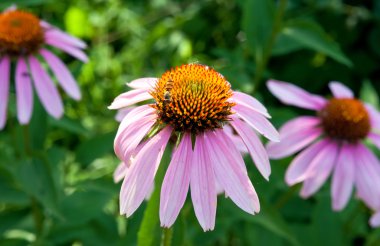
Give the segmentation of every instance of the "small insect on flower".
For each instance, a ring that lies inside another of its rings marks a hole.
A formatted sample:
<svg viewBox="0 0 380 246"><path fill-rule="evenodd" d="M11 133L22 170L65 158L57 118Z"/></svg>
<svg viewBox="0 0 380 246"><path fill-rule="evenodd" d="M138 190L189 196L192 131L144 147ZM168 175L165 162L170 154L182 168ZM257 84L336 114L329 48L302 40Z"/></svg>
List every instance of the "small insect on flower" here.
<svg viewBox="0 0 380 246"><path fill-rule="evenodd" d="M288 122L280 129L281 143L268 143L267 149L271 159L279 159L293 154L302 150L294 159L287 170L285 180L289 186L303 181L301 196L305 198L309 197L319 190L332 172L332 187L331 192L333 210L341 210L346 206L355 185L359 197L369 206L375 210L380 210L380 162L371 150L364 145L364 141L369 140L380 149L380 114L373 107L355 98L352 91L341 83L331 82L329 86L333 94L333 98L329 99L308 93L300 88L288 83L270 80L267 84L270 91L283 102L283 103L317 111L316 116L302 116ZM380 219L378 214L372 220L372 224L380 224Z"/></svg>
<svg viewBox="0 0 380 246"><path fill-rule="evenodd" d="M162 226L169 227L174 223L186 199L189 187L196 217L204 230L213 230L215 222L218 185L241 209L251 214L258 213L260 209L258 197L248 175L241 153L244 149L248 150L258 169L265 179L269 178L271 170L267 153L258 136L257 132L274 141L279 141L278 133L268 120L269 115L266 109L259 101L244 93L232 91L230 83L219 73L209 67L199 64L188 64L171 69L158 78L144 78L135 80L127 85L133 89L117 97L109 108L114 109L127 108L137 103L150 100L147 104L135 107L122 118L114 143L115 153L124 162L115 175L115 180L120 180L120 174L125 175L120 194L120 212L128 217L132 215L140 205L154 184L154 178L164 151L170 139L176 143L173 154L162 184L160 200L160 218Z"/></svg>
<svg viewBox="0 0 380 246"><path fill-rule="evenodd" d="M87 46L84 42L67 34L43 21L31 13L17 9L13 7L1 13L0 14L0 119L0 129L4 129L6 122L9 93L11 64L14 60L16 64L15 77L15 83L18 121L22 124L28 124L31 118L33 107L33 94L32 81L36 90L38 96L47 112L55 118L60 118L63 113L63 105L57 89L46 70L42 66L38 58L40 56L44 59L57 79L60 85L67 94L76 100L79 100L81 96L80 91L73 77L62 61L55 55L44 47L50 45L63 51L82 61L87 62L87 57L82 50Z"/></svg>

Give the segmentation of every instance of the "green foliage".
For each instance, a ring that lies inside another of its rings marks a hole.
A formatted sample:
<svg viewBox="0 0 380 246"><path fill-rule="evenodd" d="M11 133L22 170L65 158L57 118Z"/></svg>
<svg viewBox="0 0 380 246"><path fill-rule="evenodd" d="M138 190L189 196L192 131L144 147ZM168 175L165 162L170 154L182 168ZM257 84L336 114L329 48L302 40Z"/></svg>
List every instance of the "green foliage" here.
<svg viewBox="0 0 380 246"><path fill-rule="evenodd" d="M266 105L272 117L271 121L278 128L287 120L307 112L282 105L267 90L264 83L269 78L289 81L312 92L328 96L327 82L334 80L341 81L354 90L356 96L378 107L380 86L378 63L380 56L380 6L378 1L258 0L179 1L171 0L140 1L134 0L71 0L67 1L49 0L1 0L0 8L4 9L13 4L37 14L45 20L86 41L90 62L84 65L64 53L58 53L78 81L82 92L82 100L77 102L62 93L65 107L65 116L59 121L48 116L36 97L32 120L29 126L20 126L16 120L14 88L11 93L7 125L0 135L0 245L159 245L162 234L158 221L159 181L148 205L145 201L131 218L120 217L118 196L121 184L114 184L112 174L119 162L113 152L113 141L118 125L114 118L115 113L106 108L117 95L127 90L125 83L137 78L158 76L171 67L191 62L203 63L213 67L224 75L231 83L233 89L251 93ZM204 233L196 220L189 196L173 228L172 245L380 245L380 231L369 228L368 221L371 212L353 197L345 210L341 212L331 211L330 181L312 198L303 201L297 194L299 187L289 189L283 180L286 169L293 157L272 162L272 173L269 183L260 176L249 158L245 158L248 171L261 202L261 212L254 216L246 214L223 195L219 196L215 231ZM170 157L167 152L158 174L161 180Z"/></svg>

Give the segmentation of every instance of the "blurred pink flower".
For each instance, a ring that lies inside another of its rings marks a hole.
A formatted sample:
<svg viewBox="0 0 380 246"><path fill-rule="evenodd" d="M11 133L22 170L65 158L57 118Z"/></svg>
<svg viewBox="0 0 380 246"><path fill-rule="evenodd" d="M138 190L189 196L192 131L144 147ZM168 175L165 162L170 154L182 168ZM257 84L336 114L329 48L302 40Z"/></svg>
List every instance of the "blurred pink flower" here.
<svg viewBox="0 0 380 246"><path fill-rule="evenodd" d="M87 46L84 42L67 34L34 16L33 14L19 10L13 6L0 14L0 120L0 129L4 128L6 123L7 109L9 94L11 65L12 61L16 61L15 82L17 106L17 114L20 124L28 124L31 118L33 107L33 94L32 81L43 106L50 115L56 118L60 118L63 114L63 105L58 91L48 73L42 66L38 58L39 55L44 59L57 79L58 83L68 95L76 100L81 98L80 91L76 82L64 63L55 55L43 46L50 45L63 51L84 62L88 59L82 50Z"/></svg>
<svg viewBox="0 0 380 246"><path fill-rule="evenodd" d="M372 106L355 99L352 91L341 83L331 82L329 86L334 97L328 100L317 95L313 95L294 85L278 81L270 80L267 84L270 91L281 101L286 104L317 111L316 116L301 116L290 121L280 128L280 134L282 141L278 143L269 143L266 148L271 159L279 159L293 154L302 150L294 159L287 170L285 180L289 186L303 181L303 185L300 195L306 198L316 193L332 173L332 186L331 193L333 210L340 210L344 208L349 200L354 186L356 186L358 196L364 200L368 205L372 204L380 210L380 163L374 154L364 145L364 141L368 139L379 148L380 144L380 114ZM378 213L373 220L379 224Z"/></svg>
<svg viewBox="0 0 380 246"><path fill-rule="evenodd" d="M248 150L261 174L268 180L271 170L267 154L255 130L273 141L279 141L278 133L267 119L268 113L262 104L247 94L232 91L229 84L222 75L211 68L198 64L188 64L170 70L164 73L161 78L144 78L135 80L128 84L133 89L117 97L109 108L114 109L126 108L143 101L152 100L152 103L136 107L125 116L120 125L114 144L116 154L129 168L125 175L120 194L120 212L128 217L132 215L140 205L152 185L164 151L170 139L177 143L174 149L171 161L165 175L161 190L160 209L161 226L169 227L174 223L186 199L189 187L196 216L204 231L214 229L217 200L217 182L227 194L242 210L252 214L259 212L260 208L258 197L248 175L241 153L231 137L231 129L226 126L231 125ZM142 140L146 140L140 150L136 151L141 145Z"/></svg>

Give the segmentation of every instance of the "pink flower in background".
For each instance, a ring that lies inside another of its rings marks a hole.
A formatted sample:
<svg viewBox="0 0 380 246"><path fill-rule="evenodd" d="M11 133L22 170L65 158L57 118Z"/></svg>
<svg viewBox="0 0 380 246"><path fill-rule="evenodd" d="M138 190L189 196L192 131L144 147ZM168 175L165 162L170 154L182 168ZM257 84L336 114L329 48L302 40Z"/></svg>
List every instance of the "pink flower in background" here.
<svg viewBox="0 0 380 246"><path fill-rule="evenodd" d="M32 83L43 106L50 115L56 118L60 118L63 114L63 106L62 101L57 89L49 75L47 70L43 68L39 58L43 58L56 78L59 84L68 95L76 100L81 98L80 91L76 82L64 63L55 55L44 47L50 45L63 51L84 62L87 62L87 57L82 51L86 46L84 42L65 33L45 22L40 20L33 14L11 8L0 14L0 120L0 129L4 128L6 122L7 108L9 96L11 64L13 60L16 64L15 75L15 83L18 121L22 124L28 124L31 118L33 107L33 88Z"/></svg>
<svg viewBox="0 0 380 246"><path fill-rule="evenodd" d="M261 174L268 180L271 170L267 154L255 130L274 142L279 140L278 133L266 118L270 116L264 106L249 95L231 90L230 85L222 75L207 66L196 64L188 64L170 70L164 73L161 78L142 78L127 84L133 89L117 97L109 108L114 109L126 108L137 103L149 100L153 102L133 108L123 119L117 133L114 146L117 156L129 167L125 175L120 194L120 212L128 217L132 215L140 205L151 188L164 151L169 141L173 141L176 145L161 188L160 209L161 226L169 227L174 223L186 199L189 187L196 216L203 229L210 230L214 229L217 200L217 184L219 184L226 194L243 210L252 214L259 212L260 208L258 197L248 176L244 161L233 137L238 137L250 154Z"/></svg>
<svg viewBox="0 0 380 246"><path fill-rule="evenodd" d="M354 97L353 92L342 84L337 82L331 82L329 86L333 94L333 98L326 99L317 95L313 95L292 84L271 80L267 84L270 91L285 104L317 111L315 116L301 116L286 123L280 130L281 143L268 143L267 150L271 159L279 159L301 151L292 162L287 170L285 180L289 186L303 181L303 185L300 195L306 199L317 191L332 173L332 184L331 195L333 201L332 205L334 210L340 210L345 207L351 195L354 186L356 187L358 196L364 200L369 206L380 208L380 164L374 153L364 145L364 141L369 140L379 148L380 144L380 114L370 105L365 104ZM373 220L379 224L378 213Z"/></svg>

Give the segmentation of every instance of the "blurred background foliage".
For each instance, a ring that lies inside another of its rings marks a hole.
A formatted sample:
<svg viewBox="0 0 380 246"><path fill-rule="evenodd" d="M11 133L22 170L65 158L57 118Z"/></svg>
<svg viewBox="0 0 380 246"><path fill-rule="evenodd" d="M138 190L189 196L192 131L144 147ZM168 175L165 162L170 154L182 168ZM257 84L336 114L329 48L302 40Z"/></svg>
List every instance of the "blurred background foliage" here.
<svg viewBox="0 0 380 246"><path fill-rule="evenodd" d="M47 116L39 103L35 103L33 119L29 126L21 128L16 121L14 92L11 97L10 116L6 129L0 133L0 245L137 245L158 245L161 233L157 220L152 217L146 230L138 232L144 213L149 217L154 210L145 204L129 219L119 216L118 195L120 184L113 184L112 173L119 162L113 154L113 140L118 124L114 119L115 112L106 109L114 97L126 90L125 82L142 77L158 77L168 68L190 62L199 62L213 67L227 77L234 89L253 94L267 106L277 127L292 117L310 112L282 106L265 88L265 79L272 78L292 82L314 93L328 94L327 83L332 80L341 81L352 88L357 96L378 106L378 92L380 87L380 1L338 0L215 0L195 1L155 0L149 1L123 0L1 0L0 5L1 10L13 4L32 12L51 23L87 42L90 62L84 65L68 56L61 55L79 82L83 95L81 102L75 102L62 93L65 103L65 117L58 121ZM369 229L368 220L371 212L353 197L347 209L339 213L332 212L328 184L312 198L305 201L298 197L299 186L288 188L283 180L285 170L292 158L272 162L272 175L268 183L254 169L250 158L246 158L249 173L261 199L262 211L256 216L247 215L221 195L218 200L216 229L204 234L195 218L191 203L186 203L175 225L172 245L380 245L380 229Z"/></svg>

